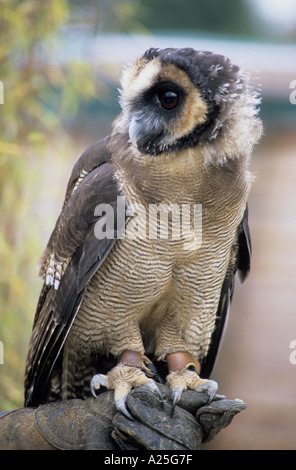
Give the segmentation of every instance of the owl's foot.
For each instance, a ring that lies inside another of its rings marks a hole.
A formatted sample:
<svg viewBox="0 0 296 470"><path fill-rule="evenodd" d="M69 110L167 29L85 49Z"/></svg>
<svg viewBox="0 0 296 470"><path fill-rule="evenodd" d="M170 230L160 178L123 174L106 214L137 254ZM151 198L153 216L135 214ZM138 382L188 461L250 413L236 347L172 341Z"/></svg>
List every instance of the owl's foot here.
<svg viewBox="0 0 296 470"><path fill-rule="evenodd" d="M139 353L131 351L125 351L121 356L119 364L112 369L107 375L97 374L91 379L90 389L93 396L97 398L96 390L99 390L101 386L114 390L114 396L116 408L124 414L128 419L133 419L126 407L126 402L127 396L131 389L141 386L145 386L151 391L156 393L162 401L162 395L157 385L151 377L153 373L151 370L152 364L149 359Z"/></svg>
<svg viewBox="0 0 296 470"><path fill-rule="evenodd" d="M207 402L211 402L215 396L218 388L218 383L212 380L199 378L198 372L200 366L198 361L194 360L190 353L184 352L178 352L167 355L167 359L170 373L168 375L166 379L168 386L172 389L173 409L180 399L183 390L192 389L201 392L206 392L209 398Z"/></svg>

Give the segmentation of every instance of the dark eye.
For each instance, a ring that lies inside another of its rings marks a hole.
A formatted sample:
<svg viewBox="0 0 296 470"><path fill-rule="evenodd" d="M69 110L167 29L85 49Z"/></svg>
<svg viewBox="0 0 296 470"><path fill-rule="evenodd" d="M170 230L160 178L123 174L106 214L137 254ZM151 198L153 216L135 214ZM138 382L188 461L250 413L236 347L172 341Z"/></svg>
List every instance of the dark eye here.
<svg viewBox="0 0 296 470"><path fill-rule="evenodd" d="M160 103L162 107L168 110L172 110L178 106L180 99L179 95L175 92L171 90L163 90L159 91L157 95Z"/></svg>

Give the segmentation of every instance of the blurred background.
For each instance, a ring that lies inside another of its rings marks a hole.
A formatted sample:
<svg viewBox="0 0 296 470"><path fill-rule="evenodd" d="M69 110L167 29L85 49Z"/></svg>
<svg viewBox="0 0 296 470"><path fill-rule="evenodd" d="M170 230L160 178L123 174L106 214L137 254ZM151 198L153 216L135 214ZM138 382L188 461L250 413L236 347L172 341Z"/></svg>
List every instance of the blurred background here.
<svg viewBox="0 0 296 470"><path fill-rule="evenodd" d="M252 274L242 287L237 283L224 343L212 376L219 382L219 391L230 398L241 398L249 405L211 444L203 445L203 449L296 449L296 368L293 342L296 338L296 29L296 0L128 0L89 0L82 2L74 0L50 0L43 2L36 0L0 0L0 285L0 411L22 406L25 359L36 305L41 285L37 277L37 262L46 244L60 210L66 186L73 164L87 146L109 133L112 120L119 113L118 96L119 76L123 65L133 60L150 47L190 47L209 50L224 54L251 73L253 84L261 89L262 97L261 115L266 133L254 153L252 170L256 177L249 204L253 249Z"/></svg>

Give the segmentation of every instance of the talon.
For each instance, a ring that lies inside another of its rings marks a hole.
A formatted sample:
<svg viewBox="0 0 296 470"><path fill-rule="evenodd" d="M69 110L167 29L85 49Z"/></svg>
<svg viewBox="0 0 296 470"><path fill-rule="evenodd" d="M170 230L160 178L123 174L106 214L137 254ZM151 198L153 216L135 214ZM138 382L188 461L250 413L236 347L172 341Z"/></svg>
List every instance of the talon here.
<svg viewBox="0 0 296 470"><path fill-rule="evenodd" d="M216 381L211 380L195 388L196 391L201 392L206 391L209 396L209 402L211 402L214 398L218 389L218 385Z"/></svg>
<svg viewBox="0 0 296 470"><path fill-rule="evenodd" d="M155 382L148 382L142 386L146 388L147 388L152 392L156 394L159 398L161 402L164 402L164 399L161 391Z"/></svg>
<svg viewBox="0 0 296 470"><path fill-rule="evenodd" d="M145 356L143 356L142 359L143 366L145 367L146 371L146 375L149 377L151 377L158 382L162 384L164 384L164 381L158 372L158 371L155 365L150 360L150 359Z"/></svg>
<svg viewBox="0 0 296 470"><path fill-rule="evenodd" d="M177 387L173 389L172 394L173 403L173 407L174 409L176 405L180 399L181 396L183 391L183 388L179 387Z"/></svg>
<svg viewBox="0 0 296 470"><path fill-rule="evenodd" d="M171 372L169 374L167 377L167 383L172 390L173 408L174 411L176 404L180 399L183 390L190 389L195 390L198 392L206 392L209 397L208 402L211 402L215 396L218 388L218 383L212 380L201 379L197 373L195 369L191 371L189 367L185 367L185 368Z"/></svg>
<svg viewBox="0 0 296 470"><path fill-rule="evenodd" d="M126 400L127 396L125 396L120 398L115 401L115 405L118 411L119 411L124 414L127 418L133 421L134 421L134 419L127 409L126 406Z"/></svg>
<svg viewBox="0 0 296 470"><path fill-rule="evenodd" d="M132 421L133 418L127 409L126 402L127 397L132 388L143 386L148 387L150 391L157 393L157 394L162 402L163 398L161 392L155 382L150 378L148 378L138 365L131 365L120 362L118 365L108 372L107 376L102 374L97 374L91 379L90 388L91 392L94 397L97 397L96 390L103 386L110 390L114 390L114 399L116 408ZM132 359L135 357L129 355Z"/></svg>
<svg viewBox="0 0 296 470"><path fill-rule="evenodd" d="M171 416L173 417L176 405L179 401L181 397L183 390L183 388L181 387L177 387L172 390L172 402L173 400L172 407L172 411Z"/></svg>
<svg viewBox="0 0 296 470"><path fill-rule="evenodd" d="M101 374L97 374L93 376L90 383L90 390L92 394L96 399L99 396L96 394L96 390L99 390L101 386L103 386L107 388L109 388L109 384L107 376L105 376Z"/></svg>

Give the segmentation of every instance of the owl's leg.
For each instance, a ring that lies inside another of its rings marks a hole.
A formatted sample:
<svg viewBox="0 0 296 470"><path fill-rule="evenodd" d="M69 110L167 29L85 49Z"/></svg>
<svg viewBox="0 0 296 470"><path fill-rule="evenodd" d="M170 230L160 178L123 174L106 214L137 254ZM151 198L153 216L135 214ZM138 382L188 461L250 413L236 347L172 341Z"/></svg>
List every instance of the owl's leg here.
<svg viewBox="0 0 296 470"><path fill-rule="evenodd" d="M183 390L192 389L202 392L207 392L210 401L214 398L218 385L214 380L203 379L198 375L200 371L200 364L190 351L191 347L182 338L182 333L179 328L182 320L168 311L162 322L156 330L157 340L157 346L155 352L156 356L160 359L166 359L169 373L166 378L167 385L172 389L173 406L179 401Z"/></svg>
<svg viewBox="0 0 296 470"><path fill-rule="evenodd" d="M218 389L218 385L215 381L206 379L201 379L198 374L200 370L200 363L188 352L175 352L167 354L166 358L168 365L169 373L166 380L172 391L173 401L173 408L179 400L183 391L187 389L187 388L195 390L199 392L206 392L209 397L209 403L213 399Z"/></svg>
<svg viewBox="0 0 296 470"><path fill-rule="evenodd" d="M145 386L158 395L162 401L162 395L157 385L151 377L154 376L153 365L147 357L138 352L130 350L124 350L120 357L118 365L113 368L107 375L98 374L93 377L90 385L92 394L96 397L96 391L102 386L114 390L114 394L115 404L118 410L122 412L126 416L131 419L133 419L128 411L126 407L126 398L131 389L141 386Z"/></svg>

